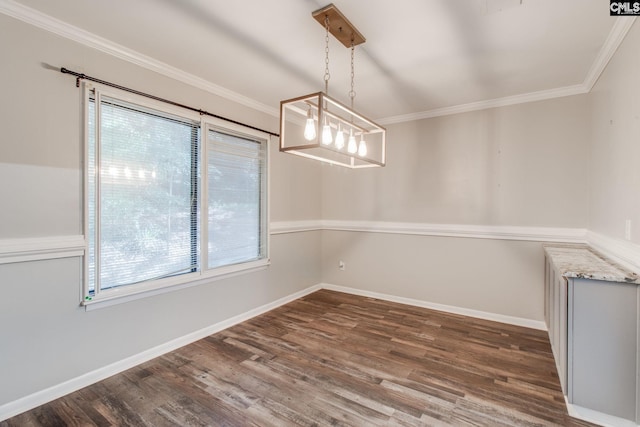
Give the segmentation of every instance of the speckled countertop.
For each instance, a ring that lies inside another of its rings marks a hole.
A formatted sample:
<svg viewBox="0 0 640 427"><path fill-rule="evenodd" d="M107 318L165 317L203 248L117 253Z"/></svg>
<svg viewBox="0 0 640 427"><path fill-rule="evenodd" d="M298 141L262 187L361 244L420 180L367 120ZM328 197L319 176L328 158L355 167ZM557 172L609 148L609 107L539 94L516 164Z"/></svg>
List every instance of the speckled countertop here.
<svg viewBox="0 0 640 427"><path fill-rule="evenodd" d="M552 244L543 245L546 254L560 274L568 278L581 278L606 281L640 284L640 276L608 259L593 249L586 245Z"/></svg>

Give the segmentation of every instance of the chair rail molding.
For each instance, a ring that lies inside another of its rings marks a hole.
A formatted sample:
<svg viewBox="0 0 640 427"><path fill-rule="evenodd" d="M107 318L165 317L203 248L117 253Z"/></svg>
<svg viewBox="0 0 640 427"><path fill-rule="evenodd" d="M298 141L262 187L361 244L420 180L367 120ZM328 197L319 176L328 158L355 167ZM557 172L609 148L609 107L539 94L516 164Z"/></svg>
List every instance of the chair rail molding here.
<svg viewBox="0 0 640 427"><path fill-rule="evenodd" d="M587 243L597 251L610 258L614 261L631 270L640 273L640 245L624 240L614 238L589 230L587 234Z"/></svg>
<svg viewBox="0 0 640 427"><path fill-rule="evenodd" d="M323 229L321 220L295 220L293 221L278 221L270 223L270 234L273 235L312 231L318 231Z"/></svg>
<svg viewBox="0 0 640 427"><path fill-rule="evenodd" d="M640 245L616 239L582 228L528 227L522 226L447 224L343 220L296 220L292 221L275 221L270 224L270 235L317 231L341 231L448 237L545 242L576 243L586 243L618 262L636 271L640 271ZM86 242L83 235L33 237L0 239L0 264L80 256L84 255Z"/></svg>
<svg viewBox="0 0 640 427"><path fill-rule="evenodd" d="M0 264L61 258L81 256L85 253L85 240L83 235L70 235L67 236L30 237L22 238L0 239Z"/></svg>
<svg viewBox="0 0 640 427"><path fill-rule="evenodd" d="M397 222L364 221L350 220L301 220L297 221L284 221L271 223L270 231L272 235L320 230L381 233L430 236L435 236L508 240L572 243L586 243L587 230L582 228L565 228L543 227L480 225Z"/></svg>
<svg viewBox="0 0 640 427"><path fill-rule="evenodd" d="M346 221L324 220L320 221L323 230L385 233L415 235L490 239L550 242L585 243L587 230L582 228L529 227L525 226L481 225L396 222L357 221Z"/></svg>

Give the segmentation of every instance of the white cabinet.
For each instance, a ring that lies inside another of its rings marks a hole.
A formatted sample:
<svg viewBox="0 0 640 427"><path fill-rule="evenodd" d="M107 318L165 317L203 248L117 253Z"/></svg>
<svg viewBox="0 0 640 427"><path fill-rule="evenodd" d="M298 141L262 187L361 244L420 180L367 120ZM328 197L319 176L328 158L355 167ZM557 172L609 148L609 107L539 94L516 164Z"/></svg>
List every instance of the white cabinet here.
<svg viewBox="0 0 640 427"><path fill-rule="evenodd" d="M568 336L571 350L568 354L568 401L578 406L630 420L638 421L636 417L636 396L638 301L638 285L585 279L569 278Z"/></svg>
<svg viewBox="0 0 640 427"><path fill-rule="evenodd" d="M566 396L567 392L567 325L568 321L567 312L567 280L557 272L549 258L546 258L545 274L546 316L546 321L551 345L554 356L559 377L563 392Z"/></svg>
<svg viewBox="0 0 640 427"><path fill-rule="evenodd" d="M640 421L640 383L638 379L640 356L639 346L640 280L634 273L625 270L585 246L565 246L545 245L545 319L561 385L570 409L579 414L585 407L590 415L596 414L598 418L590 419L616 425L620 422L631 422L633 426Z"/></svg>

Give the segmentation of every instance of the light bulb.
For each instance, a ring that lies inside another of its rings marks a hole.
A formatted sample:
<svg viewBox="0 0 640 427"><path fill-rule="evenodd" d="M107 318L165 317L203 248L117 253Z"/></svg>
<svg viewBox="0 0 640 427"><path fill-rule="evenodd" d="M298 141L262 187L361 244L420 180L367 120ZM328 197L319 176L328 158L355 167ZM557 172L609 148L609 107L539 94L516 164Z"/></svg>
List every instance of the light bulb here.
<svg viewBox="0 0 640 427"><path fill-rule="evenodd" d="M353 129L350 130L350 135L348 141L347 151L352 154L356 153L358 151L357 144L355 138L353 134Z"/></svg>
<svg viewBox="0 0 640 427"><path fill-rule="evenodd" d="M305 127L304 132L304 136L306 140L311 141L316 138L316 132L315 123L313 117L313 115L310 108L309 108Z"/></svg>
<svg viewBox="0 0 640 427"><path fill-rule="evenodd" d="M337 149L340 150L344 147L345 143L344 142L344 134L341 128L341 124L339 122L338 127L335 143Z"/></svg>
<svg viewBox="0 0 640 427"><path fill-rule="evenodd" d="M367 155L367 147L363 136L362 135L359 144L358 151L358 155L362 157L363 157Z"/></svg>
<svg viewBox="0 0 640 427"><path fill-rule="evenodd" d="M327 117L325 117L322 135L322 143L325 145L329 145L331 144L333 140L330 123Z"/></svg>

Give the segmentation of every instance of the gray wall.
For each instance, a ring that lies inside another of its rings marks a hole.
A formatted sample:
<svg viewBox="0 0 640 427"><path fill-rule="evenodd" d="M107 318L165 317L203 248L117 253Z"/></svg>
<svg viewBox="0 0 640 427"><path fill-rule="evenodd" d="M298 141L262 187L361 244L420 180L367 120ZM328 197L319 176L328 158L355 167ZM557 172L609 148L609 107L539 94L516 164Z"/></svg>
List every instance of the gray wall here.
<svg viewBox="0 0 640 427"><path fill-rule="evenodd" d="M380 169L356 171L327 167L323 168L323 219L373 220L380 221L560 227L586 227L588 223L588 170L583 166L588 162L589 114L586 95L582 95L397 124L388 126L387 167Z"/></svg>
<svg viewBox="0 0 640 427"><path fill-rule="evenodd" d="M585 166L589 160L589 109L586 95L582 95L392 125L388 127L388 165L383 169L356 171L327 167L323 169L323 219L362 221L385 221L399 223L456 224L488 226L551 227L586 228L588 224L588 170ZM543 251L540 242L377 234L362 232L337 231L323 233L323 280L333 284L474 310L538 321L543 321ZM345 271L338 270L339 259L348 263Z"/></svg>
<svg viewBox="0 0 640 427"><path fill-rule="evenodd" d="M79 306L81 279L81 258L68 258L0 265L0 406L20 398L79 376L307 288L321 282L320 231L271 236L271 266L260 271L88 312ZM81 193L81 91L75 87L73 78L42 67L42 62L73 69L268 129L278 130L277 119L114 58L0 14L0 52L3 74L0 80L0 116L2 120L2 140L0 144L0 240L33 237L80 235L82 228ZM271 140L271 219L275 221L315 219L320 209L320 167L314 162L279 153L276 140Z"/></svg>
<svg viewBox="0 0 640 427"><path fill-rule="evenodd" d="M625 223L627 219L631 220L631 242L636 245L640 245L640 87L638 81L640 74L640 56L637 49L640 44L640 22L636 21L590 94L591 110L591 160L589 164L590 176L590 229L607 236L619 239L625 239Z"/></svg>
<svg viewBox="0 0 640 427"><path fill-rule="evenodd" d="M333 231L324 231L322 238L323 246L323 281L336 285L351 287L359 290L389 295L487 313L539 321L543 319L543 297L544 263L540 243L532 242L392 234ZM337 263L342 260L346 266L344 271L339 270Z"/></svg>
<svg viewBox="0 0 640 427"><path fill-rule="evenodd" d="M640 39L640 23L636 22L593 89L589 94L398 124L388 126L388 165L385 169L356 172L323 167L322 219L408 223L463 224L502 226L587 228L605 239L610 250L631 260L640 254L640 179L640 86L635 83L640 72L640 57L636 54ZM364 290L534 320L543 320L542 270L543 262L541 243L413 236L344 231L323 233L323 279L327 282ZM625 242L625 220L631 220L631 240ZM338 270L338 260L347 262L347 271Z"/></svg>
<svg viewBox="0 0 640 427"><path fill-rule="evenodd" d="M640 174L637 165L640 136L640 88L633 84L640 70L636 49L640 41L640 24L636 24L591 94L462 114L388 126L388 167L377 170L350 171L279 153L274 139L271 148L271 220L284 223L301 220L334 220L464 224L500 226L592 228L610 237L621 238L621 219L633 219L633 243L640 244ZM0 265L0 406L273 301L321 282L533 320L543 320L543 256L540 242L531 242L336 231L272 235L272 265L265 270L85 313L78 305L81 275L80 257ZM76 235L82 233L81 182L80 93L71 78L41 66L43 62L84 72L269 129L277 129L277 119L0 15L0 55L3 59L0 106L3 132L0 147L0 239ZM338 259L348 262L346 271L337 270Z"/></svg>

